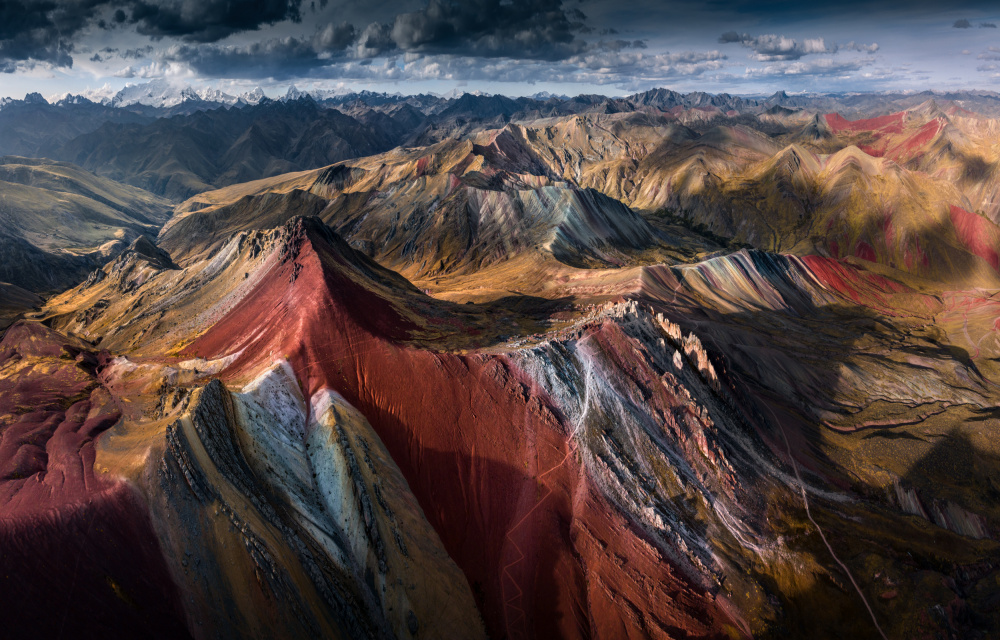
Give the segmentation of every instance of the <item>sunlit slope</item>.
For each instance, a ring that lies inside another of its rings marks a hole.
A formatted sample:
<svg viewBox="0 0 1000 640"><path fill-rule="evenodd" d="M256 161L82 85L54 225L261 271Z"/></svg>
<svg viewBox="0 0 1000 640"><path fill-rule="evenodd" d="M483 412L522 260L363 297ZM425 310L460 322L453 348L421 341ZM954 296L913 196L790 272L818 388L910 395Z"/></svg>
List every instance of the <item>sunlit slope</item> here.
<svg viewBox="0 0 1000 640"><path fill-rule="evenodd" d="M397 570L426 581L419 591L398 591L414 615L366 603L370 580L336 579L359 600L354 610L372 617L342 629L363 634L364 624L387 625L402 637L416 629L468 627L463 636L475 635L478 614L491 635L590 637L601 627L634 634L668 620L696 637L743 636L748 623L730 609L731 588L720 585L719 572L738 576L739 555L718 557L710 538L684 522L706 521L718 537L731 538L730 521L703 513L703 507L669 504L678 482L691 483L702 506L716 493L726 496L726 514L742 510L763 478L736 481L723 450L755 450L724 406L710 391L718 383L695 368L675 372L681 381L664 391L659 378L672 361L657 340L666 335L657 319L629 304L579 323L577 337L531 351L462 354L448 348L489 332L509 313L433 300L355 251L315 219L296 218L277 230L238 233L212 258L180 269L149 248L133 247L105 269L105 275L50 302L48 323L124 355L107 374L108 385L137 402L132 433L147 433L145 406L174 407L177 395L217 377L242 395L231 401L215 381L185 400L191 415L163 431L169 456L160 483L146 486L157 509L184 509L180 524L164 515L166 559L178 558L188 518L212 520L211 513L176 501L187 483L203 505L221 500L262 555L233 556L232 566L262 566L266 575L287 575L280 589L325 627L322 616L338 606L297 572L303 561L296 539L323 541L312 528L340 529L360 549L345 561L389 587ZM330 500L344 470L319 471L321 460L367 460L369 447L376 488L353 485L374 498L357 516L326 506L336 525L325 526L312 496ZM636 383L657 396L658 414L684 410L699 393L706 408L670 424L686 462L668 462L641 401L620 394ZM385 465L397 465L427 521L403 526L405 491L388 491ZM237 581L200 557L214 589L200 591L191 607L196 612L225 596ZM108 438L108 455L97 463L127 469L137 463ZM662 462L650 466L619 447L634 437ZM229 445L220 441L232 429L250 468L235 467ZM259 482L292 506L271 515ZM442 568L417 568L417 549L430 549ZM237 599L232 604L246 620L269 616ZM440 618L441 590L451 590L448 620ZM314 455L315 480L298 471ZM655 492L658 510L645 509L643 494ZM391 458L375 460L375 443L380 441ZM312 563L346 562L312 552ZM478 613L454 605L473 596ZM607 476L608 463L633 480ZM621 362L643 352L635 371ZM709 413L727 425L717 435ZM610 418L622 410L631 417L619 424ZM465 576L456 578L447 567L452 560ZM450 561L432 550L442 544ZM314 449L326 437L330 451ZM652 592L642 576L656 577Z"/></svg>
<svg viewBox="0 0 1000 640"><path fill-rule="evenodd" d="M534 154L517 129L509 128L484 135L480 141L449 141L427 148L403 149L302 174L294 174L197 196L179 206L174 218L164 228L159 242L183 263L209 255L234 231L269 227L295 215L317 215L353 245L383 264L413 278L439 274L469 272L525 254L578 266L614 266L636 261L674 261L685 252L704 252L716 247L711 241L681 229L663 231L653 227L632 209L594 189L580 187L554 176Z"/></svg>
<svg viewBox="0 0 1000 640"><path fill-rule="evenodd" d="M970 227L995 235L995 206L988 195L997 189L991 142L994 122L963 111L928 104L894 115L853 122L838 116L793 112L768 116L785 127L776 134L762 115L755 124L718 124L702 131L688 128L670 114L632 113L544 119L432 145L353 160L320 171L286 175L202 194L179 206L161 240L182 262L217 247L224 235L241 229L264 228L295 215L318 215L354 245L386 265L418 278L478 269L540 247L568 264L589 267L683 260L725 244L866 261L932 280L990 286L998 280L991 255L970 236Z"/></svg>
<svg viewBox="0 0 1000 640"><path fill-rule="evenodd" d="M436 637L458 628L462 637L619 637L769 638L992 637L1000 628L994 604L1000 516L995 499L1000 363L1000 235L976 199L989 188L989 171L962 171L958 152L987 154L991 121L945 106L930 105L856 122L783 108L731 121L650 111L540 120L202 193L181 205L155 244L144 238L13 329L17 345L36 334L100 354L93 380L79 352L5 359L0 379L23 394L3 418L12 424L54 387L35 384L44 369L77 354L80 370L59 368L70 394L89 383L93 407L111 397L122 419L95 442L94 471L109 482L132 482L146 500L161 563L171 571L189 627L220 634Z"/></svg>

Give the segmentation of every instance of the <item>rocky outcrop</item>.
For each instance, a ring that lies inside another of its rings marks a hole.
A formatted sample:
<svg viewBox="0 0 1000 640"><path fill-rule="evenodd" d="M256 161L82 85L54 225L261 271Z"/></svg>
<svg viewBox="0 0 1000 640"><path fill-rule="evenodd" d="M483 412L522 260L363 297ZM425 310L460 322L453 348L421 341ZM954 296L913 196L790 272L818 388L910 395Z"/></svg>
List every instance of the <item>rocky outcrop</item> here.
<svg viewBox="0 0 1000 640"><path fill-rule="evenodd" d="M283 635L330 635L343 638L440 636L455 633L465 638L484 635L466 580L444 552L395 466L364 419L332 391L313 397L311 411L298 393L298 385L287 364L278 364L237 394L231 394L216 380L195 394L188 411L167 428L167 451L156 473L160 488L160 526L178 572L194 597L186 612L211 634L241 636L240 628L270 629ZM230 553L228 568L206 551L213 545L224 545L239 543ZM230 522L230 531L201 528L214 520L213 515L221 515ZM251 593L239 583L240 571L257 577ZM230 611L230 622L223 625L213 612ZM284 604L279 608L255 606L259 599ZM191 544L197 533L210 539Z"/></svg>

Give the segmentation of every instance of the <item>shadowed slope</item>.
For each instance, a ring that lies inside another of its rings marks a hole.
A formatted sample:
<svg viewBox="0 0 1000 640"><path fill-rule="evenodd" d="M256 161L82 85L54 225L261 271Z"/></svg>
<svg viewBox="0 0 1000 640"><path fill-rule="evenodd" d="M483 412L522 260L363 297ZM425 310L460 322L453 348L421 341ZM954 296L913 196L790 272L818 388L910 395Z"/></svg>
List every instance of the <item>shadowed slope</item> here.
<svg viewBox="0 0 1000 640"><path fill-rule="evenodd" d="M8 283L0 282L0 330L5 329L23 314L39 307L42 303L42 299L36 295L20 287Z"/></svg>
<svg viewBox="0 0 1000 640"><path fill-rule="evenodd" d="M240 295L251 307L265 302L256 291L278 285L298 291L304 309L330 285L357 318L389 336L402 336L397 319L376 292L392 291L415 299L421 295L406 282L356 253L316 221L300 221L297 227L235 238L229 264L203 265L201 270L179 270L161 250L138 242L80 289L107 301L76 317L52 324L114 328L102 343L116 349L147 338L147 357L119 357L110 362L105 375L111 393L124 399L124 422L103 439L96 464L112 476L123 475L138 483L148 497L152 520L172 571L188 595L184 603L188 624L215 637L258 635L358 638L445 636L480 637L483 630L464 576L449 558L368 422L332 390L303 395L282 354L265 353L260 367L233 393L207 379L235 361L235 356L212 362L196 359L178 360L150 346L167 344L178 335L188 341L228 314ZM315 282L298 254L310 235L325 248L330 282ZM202 307L207 295L219 294L218 306ZM209 314L184 317L192 305ZM163 312L149 311L148 302L163 304ZM188 321L176 329L178 317Z"/></svg>
<svg viewBox="0 0 1000 640"><path fill-rule="evenodd" d="M745 635L745 626L723 593L717 575L732 574L736 558L716 559L704 528L702 507L674 505L670 499L679 476L699 487L698 505L710 504L719 491L750 491L734 488L723 450L748 447L723 407L693 368L669 394L658 395L656 417L683 411L693 393L702 394L706 409L691 410L705 418L673 424L676 435L656 436L662 425L638 399L643 394L657 394L670 355L656 341L662 331L650 316L630 316L635 328L625 329L625 316L594 319L549 351L464 355L433 349L476 327L484 313L458 314L459 305L434 301L363 257L314 220L295 219L279 231L240 234L211 263L199 263L181 271L159 270L133 288L119 286L111 276L91 287L112 299L93 320L64 311L53 323L104 338L104 346L136 344L131 336L142 335L146 362L184 335L179 354L193 364L177 370L176 382L218 375L232 387L246 386L287 358L301 391L282 381L285 392L312 400L334 391L365 418L395 462L451 558L460 566L491 635L588 637L600 633L669 637L680 633L709 638ZM217 301L189 325L178 325L186 307L214 289ZM657 494L658 515L645 509L642 497L629 488L643 472L656 476L643 490ZM638 439L657 461L654 471L621 450L618 443ZM696 434L704 432L713 461L702 472ZM709 410L731 435L711 435ZM684 442L682 460L674 460L668 441ZM721 537L732 536L723 520L708 519ZM739 499L725 496L727 514L737 512ZM617 426L609 417L622 410L631 416ZM161 292L157 301L142 302L151 291ZM691 534L674 534L682 521ZM630 363L642 351L651 360ZM559 374L544 373L556 361Z"/></svg>
<svg viewBox="0 0 1000 640"><path fill-rule="evenodd" d="M11 609L3 628L12 636L56 637L66 632L80 638L119 637L187 638L179 594L155 539L144 499L129 482L103 478L94 472L95 438L121 418L115 402L96 376L105 356L87 351L78 342L66 339L37 324L21 323L9 329L0 345L0 558L4 567L0 579L0 595Z"/></svg>
<svg viewBox="0 0 1000 640"><path fill-rule="evenodd" d="M0 254L0 278L34 292L60 291L79 282L90 271L118 252L140 234L154 235L169 216L169 206L166 201L142 190L100 178L73 165L51 161L11 157L0 158L0 242L5 248Z"/></svg>
<svg viewBox="0 0 1000 640"><path fill-rule="evenodd" d="M322 108L309 98L285 102L268 101L259 105L230 109L219 109L160 119L150 123L130 124L106 123L99 129L71 140L55 152L58 158L69 160L109 178L137 186L176 201L210 189L267 176L326 165L346 158L378 153L398 144L399 140L378 127L361 122L336 110Z"/></svg>

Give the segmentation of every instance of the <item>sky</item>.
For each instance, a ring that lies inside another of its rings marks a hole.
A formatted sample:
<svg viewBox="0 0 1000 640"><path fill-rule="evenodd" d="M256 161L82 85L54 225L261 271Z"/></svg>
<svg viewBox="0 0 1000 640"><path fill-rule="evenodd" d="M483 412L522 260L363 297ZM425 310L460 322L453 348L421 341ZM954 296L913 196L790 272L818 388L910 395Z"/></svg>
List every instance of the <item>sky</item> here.
<svg viewBox="0 0 1000 640"><path fill-rule="evenodd" d="M118 89L158 78L198 88L213 87L235 95L258 86L274 98L293 84L301 89L366 90L408 93L474 91L512 95L592 93L622 95L656 87L749 95L788 92L979 89L1000 91L1000 9L995 2L914 0L818 2L808 0L751 2L744 0L364 0L0 0L0 96L20 97L35 90L47 97Z"/></svg>

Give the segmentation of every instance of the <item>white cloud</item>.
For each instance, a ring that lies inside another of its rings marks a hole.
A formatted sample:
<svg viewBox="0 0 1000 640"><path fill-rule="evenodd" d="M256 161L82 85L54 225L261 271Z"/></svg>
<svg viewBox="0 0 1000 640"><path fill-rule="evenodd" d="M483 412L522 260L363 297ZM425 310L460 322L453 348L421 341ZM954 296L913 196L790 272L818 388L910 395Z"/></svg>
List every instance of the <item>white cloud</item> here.
<svg viewBox="0 0 1000 640"><path fill-rule="evenodd" d="M131 79L134 78L146 79L165 78L193 78L197 76L194 70L184 63L171 61L161 61L157 60L145 65L136 66L130 65L116 72L114 77Z"/></svg>
<svg viewBox="0 0 1000 640"><path fill-rule="evenodd" d="M829 54L835 54L841 51L852 51L873 54L879 50L878 43L864 44L853 41L843 44L832 43L828 45L824 38L812 38L799 41L782 35L768 34L753 36L747 33L739 33L730 31L720 36L719 42L724 44L737 43L744 47L752 50L751 59L758 61L765 62L798 60L806 55Z"/></svg>
<svg viewBox="0 0 1000 640"><path fill-rule="evenodd" d="M805 61L796 61L773 64L762 67L747 67L746 72L747 77L790 76L810 75L835 76L840 76L858 71L872 62L865 59L842 60L829 57Z"/></svg>
<svg viewBox="0 0 1000 640"><path fill-rule="evenodd" d="M673 79L695 77L707 72L724 68L727 57L718 51L665 53L654 54L643 51L601 51L574 56L564 61L554 62L505 58L486 59L468 56L438 55L414 57L404 56L368 61L349 60L337 63L316 71L326 77L360 79L374 81L477 81L533 83L586 83L598 85L613 85L625 88L641 85L648 86Z"/></svg>

